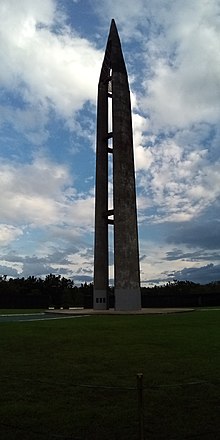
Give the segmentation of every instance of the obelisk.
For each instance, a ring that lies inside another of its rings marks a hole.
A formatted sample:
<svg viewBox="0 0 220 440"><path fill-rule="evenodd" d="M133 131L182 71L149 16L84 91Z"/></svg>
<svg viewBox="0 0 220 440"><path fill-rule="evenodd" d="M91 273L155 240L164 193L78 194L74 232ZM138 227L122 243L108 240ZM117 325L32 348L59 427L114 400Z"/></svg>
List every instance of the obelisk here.
<svg viewBox="0 0 220 440"><path fill-rule="evenodd" d="M115 22L112 20L98 86L97 127L96 174L95 230L94 277L94 309L108 309L108 224L113 225L114 231L114 276L115 298L115 310L140 310L141 304L139 257L137 219L135 181L133 149L133 141L130 94L127 74L119 37ZM113 155L113 206L108 206L108 155Z"/></svg>

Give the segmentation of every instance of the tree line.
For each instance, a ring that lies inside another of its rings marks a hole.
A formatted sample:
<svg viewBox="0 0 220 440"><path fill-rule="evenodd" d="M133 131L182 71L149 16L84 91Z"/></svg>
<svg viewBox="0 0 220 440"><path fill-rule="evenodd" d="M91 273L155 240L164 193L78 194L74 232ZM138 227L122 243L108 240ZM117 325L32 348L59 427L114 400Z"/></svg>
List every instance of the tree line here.
<svg viewBox="0 0 220 440"><path fill-rule="evenodd" d="M83 283L79 286L75 285L73 280L63 277L60 275L49 274L44 279L31 276L27 278L9 278L5 275L0 276L0 308L44 308L53 307L57 308L80 307L91 308L93 305L93 283ZM220 281L213 282L205 285L188 281L181 281L175 280L161 286L141 287L142 301L142 307L186 305L215 305L220 304ZM114 308L114 287L109 287L109 306Z"/></svg>
<svg viewBox="0 0 220 440"><path fill-rule="evenodd" d="M44 279L31 276L27 278L10 278L8 279L6 275L0 276L0 308L46 308L52 306L57 308L62 307L76 307L83 306L87 296L92 296L93 288L92 284L85 283L75 287L73 280L63 277L59 275L49 274Z"/></svg>
<svg viewBox="0 0 220 440"><path fill-rule="evenodd" d="M170 295L193 294L197 294L195 295L218 293L220 294L220 281L214 281L210 283L206 284L202 284L189 281L180 281L175 279L172 281L160 286L156 285L151 287L144 287L140 290L142 290L142 294L159 295Z"/></svg>

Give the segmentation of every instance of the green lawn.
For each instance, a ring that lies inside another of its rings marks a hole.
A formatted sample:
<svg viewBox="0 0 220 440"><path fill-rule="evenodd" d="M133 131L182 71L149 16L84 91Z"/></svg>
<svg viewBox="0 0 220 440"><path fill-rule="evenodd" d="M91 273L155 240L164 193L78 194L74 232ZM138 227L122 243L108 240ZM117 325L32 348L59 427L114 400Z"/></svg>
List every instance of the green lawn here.
<svg viewBox="0 0 220 440"><path fill-rule="evenodd" d="M145 439L220 439L220 385L219 378L220 356L220 311L211 311L161 316L97 316L44 322L0 323L0 380L1 384L0 427L0 438L6 440L66 439L83 440L136 440L138 436L136 374L141 371L144 375L145 425ZM83 385L92 385L97 387L87 387Z"/></svg>

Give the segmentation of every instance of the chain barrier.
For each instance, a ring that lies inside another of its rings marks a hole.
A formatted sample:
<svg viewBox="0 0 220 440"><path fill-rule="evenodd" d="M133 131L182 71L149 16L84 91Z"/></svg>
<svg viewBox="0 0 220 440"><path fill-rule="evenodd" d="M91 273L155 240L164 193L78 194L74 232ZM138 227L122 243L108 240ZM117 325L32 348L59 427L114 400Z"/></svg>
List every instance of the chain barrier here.
<svg viewBox="0 0 220 440"><path fill-rule="evenodd" d="M136 386L119 386L87 384L59 382L54 383L54 382L37 379L13 377L8 375L0 376L0 382L5 382L6 379L13 381L21 381L24 383L33 383L47 386L55 388L60 387L70 390L74 388L79 388L95 390L112 390L117 392L136 391L137 405L136 403L138 419L138 440L145 440L150 439L149 433L148 431L144 413L144 397L146 397L146 392L151 390L152 391L159 389L170 389L201 386L216 386L220 384L220 381L214 381L210 382L205 380L168 384L148 385L144 386L142 373L138 373ZM13 430L28 432L31 434L53 440L59 439L64 440L83 440L83 437L77 437L34 430L29 427L23 427L12 422L6 423L0 420L0 426ZM160 440L190 440L202 438L209 438L207 436L220 434L220 429L218 430L214 430L206 431L194 434L188 434L175 437L171 436L162 438L160 435Z"/></svg>

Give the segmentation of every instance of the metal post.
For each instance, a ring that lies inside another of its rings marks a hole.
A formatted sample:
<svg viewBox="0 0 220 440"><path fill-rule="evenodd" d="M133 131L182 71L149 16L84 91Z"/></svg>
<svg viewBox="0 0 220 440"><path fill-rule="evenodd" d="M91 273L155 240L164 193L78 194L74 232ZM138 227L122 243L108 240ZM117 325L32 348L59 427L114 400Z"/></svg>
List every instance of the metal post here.
<svg viewBox="0 0 220 440"><path fill-rule="evenodd" d="M144 411L143 392L143 375L142 373L138 373L137 376L137 384L138 402L138 412L139 430L139 434L138 439L140 440L144 440Z"/></svg>

